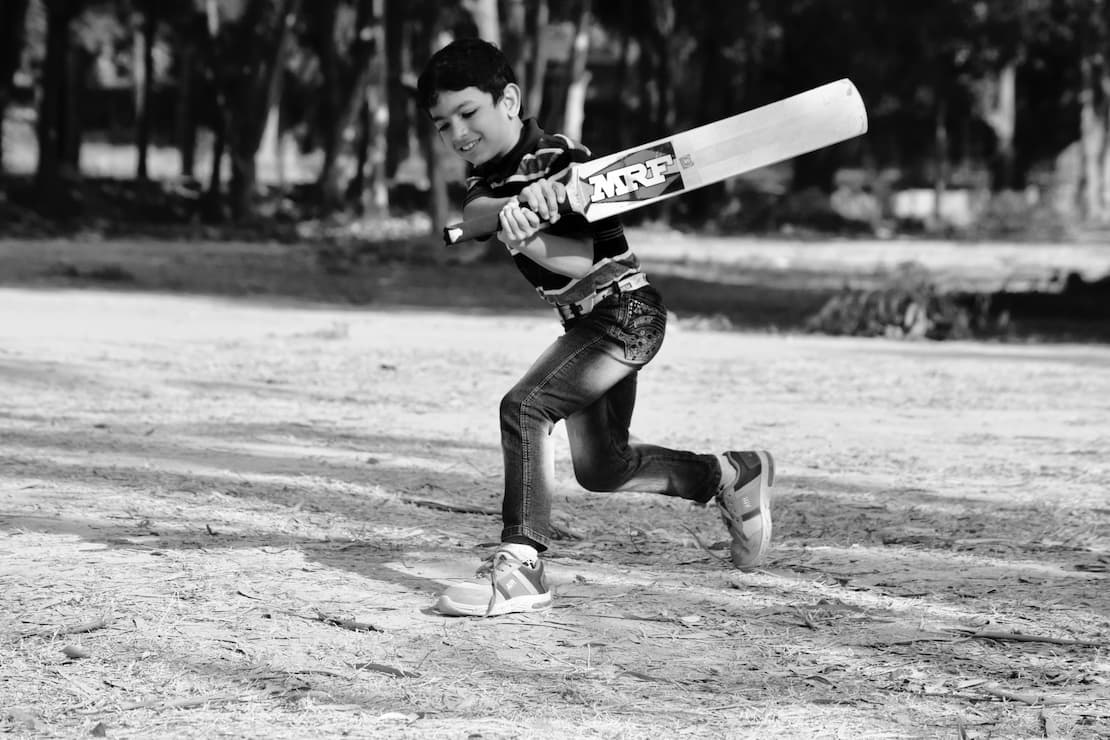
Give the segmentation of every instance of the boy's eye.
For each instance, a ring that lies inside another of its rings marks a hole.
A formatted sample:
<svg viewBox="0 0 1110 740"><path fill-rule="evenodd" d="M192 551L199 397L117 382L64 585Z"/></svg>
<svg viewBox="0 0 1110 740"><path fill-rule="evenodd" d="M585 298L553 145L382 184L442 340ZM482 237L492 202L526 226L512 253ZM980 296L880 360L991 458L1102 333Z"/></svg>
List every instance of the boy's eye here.
<svg viewBox="0 0 1110 740"><path fill-rule="evenodd" d="M445 131L448 127L448 123L441 121L434 123L437 132L441 133Z"/></svg>
<svg viewBox="0 0 1110 740"><path fill-rule="evenodd" d="M470 110L466 110L461 112L461 115L465 118L469 118L473 116L476 112L476 110L472 109Z"/></svg>

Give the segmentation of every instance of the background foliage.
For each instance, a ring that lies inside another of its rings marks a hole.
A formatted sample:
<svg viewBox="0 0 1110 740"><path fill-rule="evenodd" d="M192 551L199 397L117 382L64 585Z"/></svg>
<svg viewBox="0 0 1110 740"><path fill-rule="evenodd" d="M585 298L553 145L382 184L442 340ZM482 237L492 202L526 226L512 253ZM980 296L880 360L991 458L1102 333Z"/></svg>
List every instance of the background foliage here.
<svg viewBox="0 0 1110 740"><path fill-rule="evenodd" d="M875 231L915 228L1018 232L1039 228L1063 237L1066 223L1100 226L1110 219L1110 78L1106 0L724 0L143 0L0 0L0 105L6 113L1 181L7 207L27 206L55 221L82 216L110 201L118 219L247 223L426 213L434 231L452 215L462 169L440 149L411 99L415 78L427 56L452 37L480 35L504 47L525 86L528 113L603 153L727 116L841 77L853 78L870 107L871 129L867 136L639 213L640 217L723 230L766 230L792 224ZM91 151L126 151L127 171L91 166Z"/></svg>

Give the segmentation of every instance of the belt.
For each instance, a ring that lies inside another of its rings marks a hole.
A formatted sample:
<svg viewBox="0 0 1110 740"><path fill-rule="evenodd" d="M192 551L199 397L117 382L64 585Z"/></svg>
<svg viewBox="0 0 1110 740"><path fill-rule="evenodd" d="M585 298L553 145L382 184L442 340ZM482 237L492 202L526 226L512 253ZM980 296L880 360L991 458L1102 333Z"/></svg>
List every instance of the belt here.
<svg viewBox="0 0 1110 740"><path fill-rule="evenodd" d="M643 273L637 272L620 279L598 289L594 293L579 301L567 304L555 304L555 311L563 322L589 314L598 303L611 296L626 292L630 292L648 285L648 279Z"/></svg>

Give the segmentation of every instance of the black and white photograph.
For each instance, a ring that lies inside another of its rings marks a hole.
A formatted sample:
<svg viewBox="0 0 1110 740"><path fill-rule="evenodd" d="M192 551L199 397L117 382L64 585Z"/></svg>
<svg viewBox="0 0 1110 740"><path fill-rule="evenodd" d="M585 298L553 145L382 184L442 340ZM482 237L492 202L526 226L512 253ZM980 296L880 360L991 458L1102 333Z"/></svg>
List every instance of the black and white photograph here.
<svg viewBox="0 0 1110 740"><path fill-rule="evenodd" d="M0 733L15 738L256 738L260 740L1062 739L1110 739L1110 0L0 0Z"/></svg>

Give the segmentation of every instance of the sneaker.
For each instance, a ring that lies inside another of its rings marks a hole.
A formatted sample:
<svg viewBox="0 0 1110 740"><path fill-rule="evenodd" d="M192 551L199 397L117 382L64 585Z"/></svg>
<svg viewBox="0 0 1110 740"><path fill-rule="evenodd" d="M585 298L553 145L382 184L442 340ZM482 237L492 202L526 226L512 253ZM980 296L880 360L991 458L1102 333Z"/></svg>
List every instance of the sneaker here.
<svg viewBox="0 0 1110 740"><path fill-rule="evenodd" d="M526 545L503 544L480 567L474 580L451 586L441 594L435 606L439 612L452 616L492 616L545 609L553 603L552 594L545 580L543 563L534 549Z"/></svg>
<svg viewBox="0 0 1110 740"><path fill-rule="evenodd" d="M770 547L772 531L770 489L774 480L774 461L769 451L731 451L724 453L724 457L736 470L736 479L731 485L721 490L716 497L722 518L732 537L731 558L735 568L746 570L756 567L763 561Z"/></svg>

